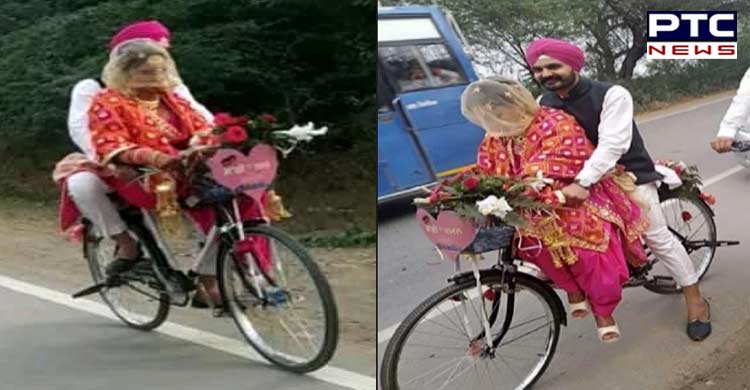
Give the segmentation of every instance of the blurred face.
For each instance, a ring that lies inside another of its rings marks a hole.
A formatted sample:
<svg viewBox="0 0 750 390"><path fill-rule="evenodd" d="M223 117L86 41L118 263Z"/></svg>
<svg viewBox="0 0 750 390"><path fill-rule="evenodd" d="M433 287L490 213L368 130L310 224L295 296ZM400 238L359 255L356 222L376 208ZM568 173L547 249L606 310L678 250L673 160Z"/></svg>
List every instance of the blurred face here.
<svg viewBox="0 0 750 390"><path fill-rule="evenodd" d="M137 92L158 93L168 90L168 64L165 58L160 55L152 55L139 65L133 67L129 72L129 78L130 88Z"/></svg>
<svg viewBox="0 0 750 390"><path fill-rule="evenodd" d="M578 80L577 74L573 71L572 67L546 55L541 55L532 68L533 75L536 81L540 83L545 89L552 91L558 91L572 88Z"/></svg>

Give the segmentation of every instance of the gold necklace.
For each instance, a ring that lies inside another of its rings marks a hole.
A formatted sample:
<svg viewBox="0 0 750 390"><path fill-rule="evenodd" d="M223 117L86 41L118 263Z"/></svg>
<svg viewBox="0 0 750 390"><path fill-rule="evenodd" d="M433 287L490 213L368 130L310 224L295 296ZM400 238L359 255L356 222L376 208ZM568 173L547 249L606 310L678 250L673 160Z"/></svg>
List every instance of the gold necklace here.
<svg viewBox="0 0 750 390"><path fill-rule="evenodd" d="M158 110L160 103L160 99L158 98L154 100L143 100L136 98L136 100L140 106L150 112L155 112Z"/></svg>

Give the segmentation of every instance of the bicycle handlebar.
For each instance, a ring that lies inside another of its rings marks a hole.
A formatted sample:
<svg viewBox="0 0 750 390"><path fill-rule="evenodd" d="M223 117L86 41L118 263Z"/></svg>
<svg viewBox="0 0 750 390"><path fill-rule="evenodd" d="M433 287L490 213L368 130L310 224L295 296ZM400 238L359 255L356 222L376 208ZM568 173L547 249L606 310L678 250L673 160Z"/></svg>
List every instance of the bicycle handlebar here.
<svg viewBox="0 0 750 390"><path fill-rule="evenodd" d="M734 152L745 152L750 151L750 141L733 141L731 150Z"/></svg>

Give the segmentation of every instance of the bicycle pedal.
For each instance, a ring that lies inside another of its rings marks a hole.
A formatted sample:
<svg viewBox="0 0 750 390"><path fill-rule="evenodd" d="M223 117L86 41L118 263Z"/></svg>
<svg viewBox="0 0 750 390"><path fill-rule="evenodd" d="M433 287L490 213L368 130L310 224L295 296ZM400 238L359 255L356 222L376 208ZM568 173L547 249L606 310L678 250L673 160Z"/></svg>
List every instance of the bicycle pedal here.
<svg viewBox="0 0 750 390"><path fill-rule="evenodd" d="M87 287L73 294L72 293L72 298L76 299L85 296L97 293L107 286L106 285L105 283L98 283L94 285L93 286Z"/></svg>

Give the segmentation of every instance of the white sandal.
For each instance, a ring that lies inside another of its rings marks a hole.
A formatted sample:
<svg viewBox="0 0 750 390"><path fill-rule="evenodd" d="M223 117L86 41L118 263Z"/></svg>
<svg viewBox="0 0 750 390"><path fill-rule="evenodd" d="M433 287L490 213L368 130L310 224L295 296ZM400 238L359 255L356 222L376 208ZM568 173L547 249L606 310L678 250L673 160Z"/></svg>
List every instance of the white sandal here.
<svg viewBox="0 0 750 390"><path fill-rule="evenodd" d="M599 340L604 343L613 343L619 341L621 337L621 334L618 325L613 325L611 326L601 327L597 327L597 332ZM613 333L618 336L608 339L604 340L604 336Z"/></svg>
<svg viewBox="0 0 750 390"><path fill-rule="evenodd" d="M576 319L582 319L586 317L590 310L589 303L585 300L580 302L574 303L569 303L569 307L570 311L572 317ZM572 315L576 312L583 312L583 314L579 316Z"/></svg>

